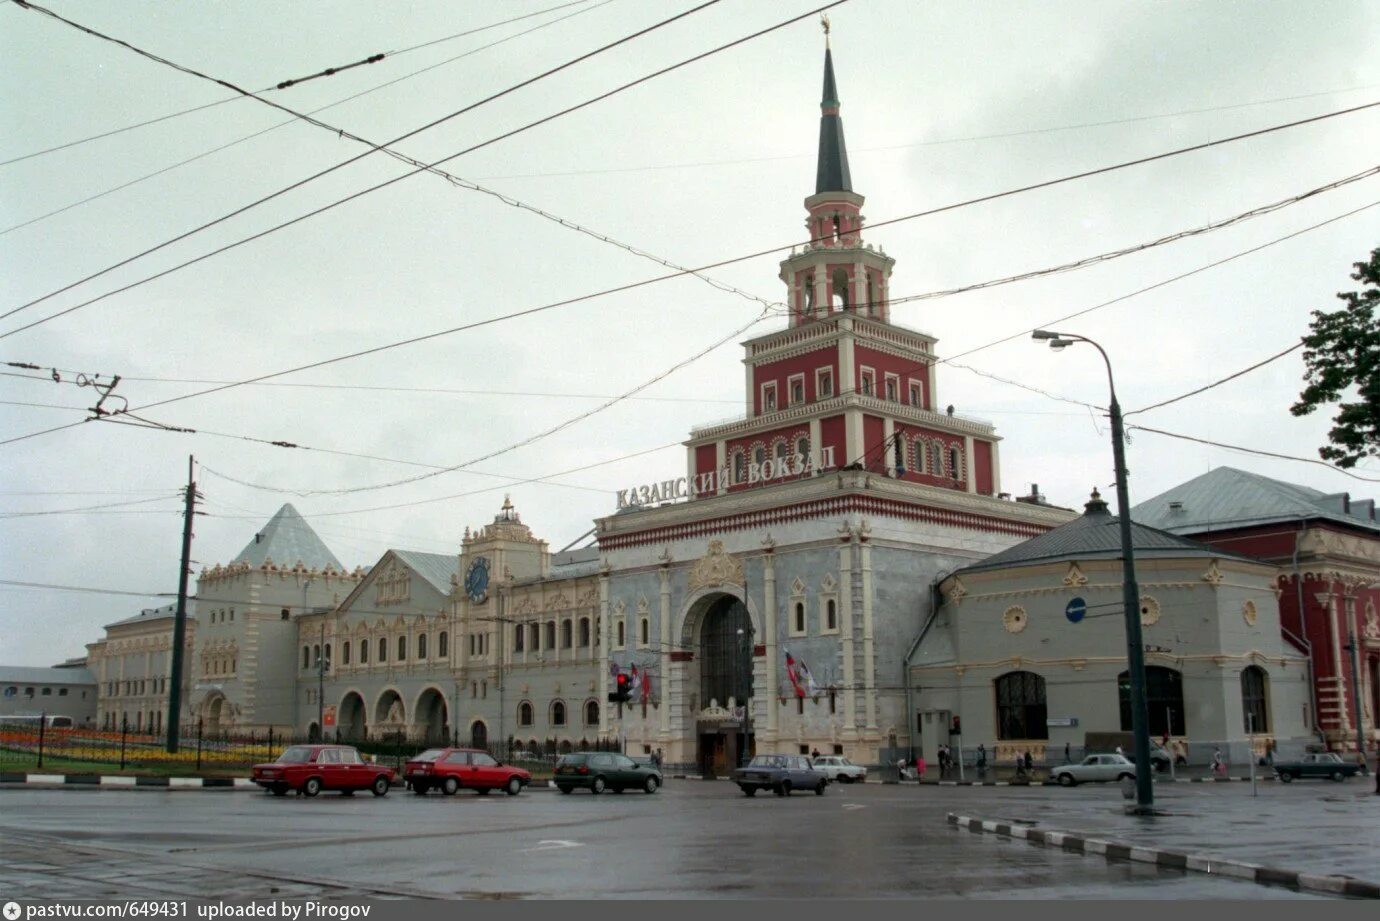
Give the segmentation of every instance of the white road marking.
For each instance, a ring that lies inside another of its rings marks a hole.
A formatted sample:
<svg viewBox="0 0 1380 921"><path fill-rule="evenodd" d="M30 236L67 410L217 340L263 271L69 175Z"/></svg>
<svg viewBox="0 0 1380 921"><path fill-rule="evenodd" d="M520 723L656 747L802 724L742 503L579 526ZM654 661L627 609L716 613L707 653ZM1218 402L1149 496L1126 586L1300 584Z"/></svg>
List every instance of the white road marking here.
<svg viewBox="0 0 1380 921"><path fill-rule="evenodd" d="M842 804L842 808L846 810L854 810L859 809L866 808L865 804L850 803Z"/></svg>
<svg viewBox="0 0 1380 921"><path fill-rule="evenodd" d="M520 851L524 853L562 849L573 848L584 846L583 842L557 839L559 840L545 840L539 841L536 847L524 849Z"/></svg>

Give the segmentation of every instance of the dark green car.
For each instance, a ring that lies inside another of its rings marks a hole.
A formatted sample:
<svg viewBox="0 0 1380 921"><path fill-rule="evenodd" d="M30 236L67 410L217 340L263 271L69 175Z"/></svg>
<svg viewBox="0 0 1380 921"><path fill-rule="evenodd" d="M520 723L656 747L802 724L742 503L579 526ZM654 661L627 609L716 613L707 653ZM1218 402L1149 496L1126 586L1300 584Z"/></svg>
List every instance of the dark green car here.
<svg viewBox="0 0 1380 921"><path fill-rule="evenodd" d="M606 752L583 752L563 755L555 766L554 783L561 793L568 794L576 787L588 788L594 795L609 790L620 793L628 789L637 789L649 794L655 793L662 784L662 774L655 766L639 763L622 754Z"/></svg>

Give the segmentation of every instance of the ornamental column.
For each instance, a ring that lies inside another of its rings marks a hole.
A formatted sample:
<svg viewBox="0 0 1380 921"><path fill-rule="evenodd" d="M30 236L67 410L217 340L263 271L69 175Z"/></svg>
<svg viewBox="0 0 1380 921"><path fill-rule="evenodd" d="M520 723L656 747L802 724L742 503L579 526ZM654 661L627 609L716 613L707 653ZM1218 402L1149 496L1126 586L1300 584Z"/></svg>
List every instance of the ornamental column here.
<svg viewBox="0 0 1380 921"><path fill-rule="evenodd" d="M662 552L659 570L660 586L659 663L660 695L659 718L659 738L663 743L670 737L670 696L668 683L670 675L671 649L670 641L671 627L670 553L668 549Z"/></svg>
<svg viewBox="0 0 1380 921"><path fill-rule="evenodd" d="M609 590L609 569L606 562L598 577L599 606L598 630L600 647L598 684L599 690L599 708L600 718L599 727L601 735L607 735L609 728L609 719L607 702L609 691L610 626Z"/></svg>
<svg viewBox="0 0 1380 921"><path fill-rule="evenodd" d="M858 530L863 616L863 677L866 727L870 730L877 730L877 698L878 694L875 664L871 548L869 541L870 529L865 520Z"/></svg>
<svg viewBox="0 0 1380 921"><path fill-rule="evenodd" d="M857 727L852 607L853 595L853 549L854 531L846 522L839 530L840 544L840 625L843 666L845 733L855 736Z"/></svg>
<svg viewBox="0 0 1380 921"><path fill-rule="evenodd" d="M774 553L775 543L769 534L762 542L764 550L764 632L763 643L765 655L765 675L766 693L762 695L765 702L767 741L774 741L778 730L779 718L779 708L776 704L778 689L778 637L775 562Z"/></svg>

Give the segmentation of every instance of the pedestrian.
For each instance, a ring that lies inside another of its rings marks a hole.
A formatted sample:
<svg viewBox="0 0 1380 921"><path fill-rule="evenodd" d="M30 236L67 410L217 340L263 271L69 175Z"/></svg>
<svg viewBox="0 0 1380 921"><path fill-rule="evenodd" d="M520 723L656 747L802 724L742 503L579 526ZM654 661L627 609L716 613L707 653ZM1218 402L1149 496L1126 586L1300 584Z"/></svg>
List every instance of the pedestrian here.
<svg viewBox="0 0 1380 921"><path fill-rule="evenodd" d="M1118 744L1115 749L1115 754L1119 756L1123 756L1124 758L1124 753L1122 747Z"/></svg>
<svg viewBox="0 0 1380 921"><path fill-rule="evenodd" d="M980 777L985 776L987 764L987 757L985 745L980 743L977 749L976 764Z"/></svg>
<svg viewBox="0 0 1380 921"><path fill-rule="evenodd" d="M1266 751L1266 761L1268 766L1273 766L1275 762L1275 755L1277 744L1274 739L1270 739L1267 744Z"/></svg>
<svg viewBox="0 0 1380 921"><path fill-rule="evenodd" d="M938 752L938 760L941 779L947 775L949 768L949 760L948 747L940 744Z"/></svg>
<svg viewBox="0 0 1380 921"><path fill-rule="evenodd" d="M917 782L923 782L926 771L926 762L922 753L916 757L916 766Z"/></svg>
<svg viewBox="0 0 1380 921"><path fill-rule="evenodd" d="M1064 748L1064 764L1071 764L1071 754L1070 743L1066 742Z"/></svg>
<svg viewBox="0 0 1380 921"><path fill-rule="evenodd" d="M1028 749L1024 755L1024 766L1027 774L1033 772L1033 758L1031 753Z"/></svg>
<svg viewBox="0 0 1380 921"><path fill-rule="evenodd" d="M1220 748L1215 748L1211 761L1211 770L1214 775L1225 775L1226 769Z"/></svg>
<svg viewBox="0 0 1380 921"><path fill-rule="evenodd" d="M812 760L818 760L821 756L820 752L817 747L812 750L812 755L811 753Z"/></svg>
<svg viewBox="0 0 1380 921"><path fill-rule="evenodd" d="M663 754L662 750L659 746L655 751L652 757L653 764L659 769L662 767L663 761Z"/></svg>

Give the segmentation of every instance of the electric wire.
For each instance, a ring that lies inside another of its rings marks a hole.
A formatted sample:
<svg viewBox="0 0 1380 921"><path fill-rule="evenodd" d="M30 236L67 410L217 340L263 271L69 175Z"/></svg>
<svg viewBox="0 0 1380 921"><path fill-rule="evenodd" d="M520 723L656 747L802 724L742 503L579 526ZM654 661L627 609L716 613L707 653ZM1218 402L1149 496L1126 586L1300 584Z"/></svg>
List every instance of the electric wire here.
<svg viewBox="0 0 1380 921"><path fill-rule="evenodd" d="M159 502L180 497L180 491L169 491L164 494L148 498L81 507L31 511L10 511L0 510L0 519L45 516L49 515L91 511Z"/></svg>
<svg viewBox="0 0 1380 921"><path fill-rule="evenodd" d="M45 155L173 119L224 104L241 100L243 96L237 95L149 119L129 125L1 161L0 167ZM487 30L587 2L589 0L577 0L558 6L512 18L471 30L387 53L389 57L395 57L436 44ZM268 86L258 92L272 91L278 87ZM34 8L32 3L17 4Z"/></svg>
<svg viewBox="0 0 1380 921"><path fill-rule="evenodd" d="M206 230L313 181L374 154L380 148L374 148L346 159L201 225L104 268L0 315L3 319ZM614 48L635 40L716 4L722 0L705 0L700 5L615 40L510 86L392 139L382 146L392 146L494 101L498 100ZM363 190L285 222L140 281L4 334L0 338L66 314L116 293L144 283L304 220L374 191L386 187L423 171L419 168ZM501 134L429 165L438 166L465 154L501 141L598 102L699 59L748 40L755 35L729 44L625 84L613 90ZM255 95L240 88L176 65L170 65L221 84L247 96ZM278 109L278 104L256 97ZM830 6L848 1L835 0Z"/></svg>
<svg viewBox="0 0 1380 921"><path fill-rule="evenodd" d="M1242 370L1180 395L1148 406L1125 413L1125 417L1146 412L1166 406L1197 395L1238 378L1275 361L1303 347L1304 343L1300 341L1277 353Z"/></svg>
<svg viewBox="0 0 1380 921"><path fill-rule="evenodd" d="M1367 84L1349 87L1239 103L1093 122L1006 131L986 134L934 139L903 144L852 148L853 153L872 153L1030 136L1172 118L1288 102L1374 89L1380 84ZM564 178L591 175L618 174L689 169L806 159L814 154L783 154L770 156L643 165L637 166L495 175L479 177L479 181L515 180L541 178Z"/></svg>
<svg viewBox="0 0 1380 921"><path fill-rule="evenodd" d="M871 225L874 229L1053 186L1280 131L1374 108L1380 105L1379 100L1232 136L1081 172L918 212ZM429 164L435 167L468 153L591 105L694 62L842 4L849 0L835 0L805 14L786 20L642 77L609 91ZM2 339L154 280L335 208L342 204L415 175L424 170L418 169L386 181L217 249L0 335ZM35 300L13 309L0 317L4 318L105 273L212 225L208 224ZM771 254L800 244L793 244L739 256L695 268L696 273ZM426 129L429 125L389 142L388 146ZM212 222L218 223L239 212L254 207L254 203ZM658 281L681 276L688 273L679 272L649 281ZM369 156L372 150L355 158Z"/></svg>
<svg viewBox="0 0 1380 921"><path fill-rule="evenodd" d="M1380 482L1380 478L1364 477L1342 468L1318 459L1302 457L1266 451L1163 430L1139 425L1127 425L1127 431L1141 431L1210 446L1241 453L1317 465L1360 481L1376 483Z"/></svg>
<svg viewBox="0 0 1380 921"><path fill-rule="evenodd" d="M0 235L25 227L166 173L284 127L295 124L301 119L294 117L197 154L139 177L1 230ZM471 56L595 10L614 1L602 0L596 4L467 51L311 110L305 114L314 115L339 106ZM222 101L233 101L245 97L235 96Z"/></svg>

